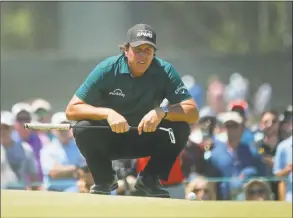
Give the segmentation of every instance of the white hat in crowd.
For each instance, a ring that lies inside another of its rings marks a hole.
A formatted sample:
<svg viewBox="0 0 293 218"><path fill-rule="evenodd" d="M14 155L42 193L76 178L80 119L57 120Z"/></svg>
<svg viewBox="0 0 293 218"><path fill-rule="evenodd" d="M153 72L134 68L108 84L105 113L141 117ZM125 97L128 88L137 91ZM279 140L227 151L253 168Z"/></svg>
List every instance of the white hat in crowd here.
<svg viewBox="0 0 293 218"><path fill-rule="evenodd" d="M225 112L218 115L218 120L223 123L226 123L230 121L233 121L239 124L243 123L243 119L239 113L232 111L228 111L230 112Z"/></svg>
<svg viewBox="0 0 293 218"><path fill-rule="evenodd" d="M49 102L43 99L37 99L33 101L31 105L32 111L35 112L40 109L43 109L47 111L51 111L52 108Z"/></svg>
<svg viewBox="0 0 293 218"><path fill-rule="evenodd" d="M13 114L9 111L1 111L1 124L4 124L9 126L13 126L15 122Z"/></svg>
<svg viewBox="0 0 293 218"><path fill-rule="evenodd" d="M54 114L53 115L51 119L51 123L54 124L61 124L63 122L69 122L66 116L65 112L58 112Z"/></svg>
<svg viewBox="0 0 293 218"><path fill-rule="evenodd" d="M17 103L14 105L13 106L11 110L13 116L16 117L20 112L24 111L28 113L32 116L32 110L31 106L28 103L20 102L18 103Z"/></svg>

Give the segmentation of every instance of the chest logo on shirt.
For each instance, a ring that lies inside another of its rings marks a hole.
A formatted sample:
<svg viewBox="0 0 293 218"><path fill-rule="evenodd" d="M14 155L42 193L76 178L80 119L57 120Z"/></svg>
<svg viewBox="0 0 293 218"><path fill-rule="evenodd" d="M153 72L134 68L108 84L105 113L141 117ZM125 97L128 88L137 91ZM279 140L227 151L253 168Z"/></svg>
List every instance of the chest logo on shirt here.
<svg viewBox="0 0 293 218"><path fill-rule="evenodd" d="M125 97L125 95L122 91L121 89L115 89L114 91L110 92L109 91L109 95L111 95Z"/></svg>

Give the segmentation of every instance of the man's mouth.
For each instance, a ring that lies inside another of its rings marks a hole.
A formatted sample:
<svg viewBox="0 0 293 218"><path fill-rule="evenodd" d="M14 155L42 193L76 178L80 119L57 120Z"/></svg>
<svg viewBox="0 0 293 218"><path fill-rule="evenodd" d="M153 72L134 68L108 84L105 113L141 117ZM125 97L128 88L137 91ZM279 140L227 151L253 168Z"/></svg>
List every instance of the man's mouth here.
<svg viewBox="0 0 293 218"><path fill-rule="evenodd" d="M136 63L141 64L145 64L145 62L143 61L139 61Z"/></svg>

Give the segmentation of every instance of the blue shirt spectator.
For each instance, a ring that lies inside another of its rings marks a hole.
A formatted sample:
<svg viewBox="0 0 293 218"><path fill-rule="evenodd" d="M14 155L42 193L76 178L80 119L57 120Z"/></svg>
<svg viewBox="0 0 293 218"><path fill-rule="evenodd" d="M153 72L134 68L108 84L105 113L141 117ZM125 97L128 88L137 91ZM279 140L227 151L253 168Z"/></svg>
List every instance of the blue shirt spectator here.
<svg viewBox="0 0 293 218"><path fill-rule="evenodd" d="M41 165L43 170L44 178L44 185L48 190L57 191L73 192L77 192L77 169L86 165L85 159L80 152L78 148L72 135L71 130L64 130L60 131L56 130L53 131L56 138L53 139L51 143L43 147L41 151ZM59 112L54 114L52 118L52 123L57 124L68 122L66 116L64 112Z"/></svg>
<svg viewBox="0 0 293 218"><path fill-rule="evenodd" d="M81 167L85 165L85 161L78 148L74 140L72 138L67 144L63 144L57 139L53 139L51 144L44 147L41 151L41 163L43 171L44 177L44 185L46 189L50 190L63 191L76 190L76 180L73 176L69 176L69 178L53 178L50 176L50 172L55 169L55 165L68 166L76 166Z"/></svg>
<svg viewBox="0 0 293 218"><path fill-rule="evenodd" d="M26 189L29 183L27 182L31 181L31 177L34 177L33 182L37 180L38 173L37 162L35 158L34 154L31 148L27 143L23 142L14 142L12 145L8 146L4 146L8 162L9 162L10 166L14 172L18 179L18 184L14 186L14 185L8 188L15 189ZM42 184L37 184L40 185Z"/></svg>
<svg viewBox="0 0 293 218"><path fill-rule="evenodd" d="M216 141L209 160L209 177L216 177L233 178L236 180L229 182L224 181L220 185L220 198L228 200L230 197L230 190L233 189L237 190L241 188L244 181L252 177L257 176L261 176L262 163L259 157L254 154L247 145L243 144L238 145L233 151L224 143Z"/></svg>
<svg viewBox="0 0 293 218"><path fill-rule="evenodd" d="M12 113L8 111L1 111L1 150L3 150L5 154L5 158L7 163L10 167L17 179L17 184L8 184L6 188L17 189L36 188L41 184L36 185L36 184L33 185L29 184L37 181L38 173L37 163L32 149L26 142L15 142L12 138L12 134L14 122L14 117Z"/></svg>
<svg viewBox="0 0 293 218"><path fill-rule="evenodd" d="M260 156L255 154L250 147L245 144L241 143L241 137L244 127L243 123L243 119L238 112L228 112L219 114L218 118L224 125L227 131L227 143L216 141L213 149L208 160L209 164L209 177L220 177L229 180L219 183L218 189L218 193L219 199L228 200L232 198L237 196L242 187L244 182L248 179L255 176L261 176L262 174L263 165Z"/></svg>
<svg viewBox="0 0 293 218"><path fill-rule="evenodd" d="M274 166L273 171L276 176L286 177L286 201L292 202L292 136L283 141L278 145L274 161ZM285 173L281 173L282 170ZM279 174L284 174L282 175Z"/></svg>

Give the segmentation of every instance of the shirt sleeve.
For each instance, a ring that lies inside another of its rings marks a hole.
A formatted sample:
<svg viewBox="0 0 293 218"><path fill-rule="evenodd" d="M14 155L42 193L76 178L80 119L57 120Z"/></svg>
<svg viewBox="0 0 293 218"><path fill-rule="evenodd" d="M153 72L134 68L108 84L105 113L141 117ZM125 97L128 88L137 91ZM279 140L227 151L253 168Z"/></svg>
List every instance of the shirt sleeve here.
<svg viewBox="0 0 293 218"><path fill-rule="evenodd" d="M285 168L285 163L284 158L285 158L284 156L282 147L280 146L281 147L277 147L276 154L274 160L273 173L276 174L284 168Z"/></svg>
<svg viewBox="0 0 293 218"><path fill-rule="evenodd" d="M102 97L103 85L105 78L105 68L100 66L101 65L97 65L95 68L88 76L82 84L78 89L75 94L76 96L86 103L89 104L93 105L97 103L101 98Z"/></svg>
<svg viewBox="0 0 293 218"><path fill-rule="evenodd" d="M165 98L171 103L169 104L176 104L188 99L192 97L182 81L178 73L172 65L167 69L167 72L168 78L165 92L166 94Z"/></svg>
<svg viewBox="0 0 293 218"><path fill-rule="evenodd" d="M78 161L78 165L79 167L83 167L87 166L87 164L86 160L82 154L80 152L79 160Z"/></svg>

